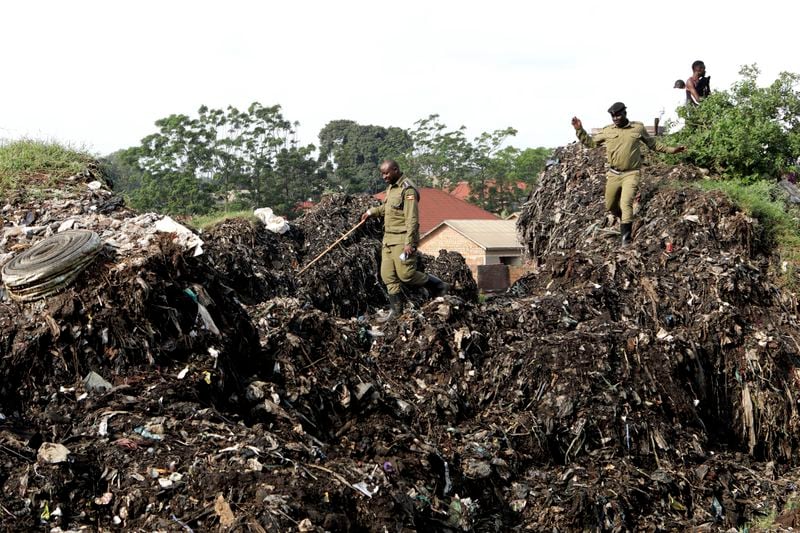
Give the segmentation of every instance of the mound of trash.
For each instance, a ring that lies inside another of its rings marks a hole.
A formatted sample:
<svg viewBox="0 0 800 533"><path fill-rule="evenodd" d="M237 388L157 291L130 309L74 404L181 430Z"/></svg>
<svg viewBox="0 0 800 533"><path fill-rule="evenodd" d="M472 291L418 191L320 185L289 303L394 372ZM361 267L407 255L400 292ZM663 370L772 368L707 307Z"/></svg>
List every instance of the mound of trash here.
<svg viewBox="0 0 800 533"><path fill-rule="evenodd" d="M407 290L402 317L379 327L372 315L387 302L379 274L381 222L358 223L371 197L332 195L278 233L257 220L229 219L200 233L159 215L133 213L92 173L73 178L73 194L33 203L15 199L3 208L0 267L55 234L78 230L94 232L104 246L72 283L41 299L24 301L0 294L0 457L0 514L9 529L94 530L418 531L729 530L773 516L777 528L797 522L797 386L800 382L796 297L769 280L770 244L763 228L722 196L692 187L703 175L692 167L645 166L633 247L620 249L617 228L603 211L603 153L573 145L559 150L523 209L517 228L533 266L507 293L481 299L464 259L454 252L421 258L421 267L454 285L450 294L432 300L423 291Z"/></svg>

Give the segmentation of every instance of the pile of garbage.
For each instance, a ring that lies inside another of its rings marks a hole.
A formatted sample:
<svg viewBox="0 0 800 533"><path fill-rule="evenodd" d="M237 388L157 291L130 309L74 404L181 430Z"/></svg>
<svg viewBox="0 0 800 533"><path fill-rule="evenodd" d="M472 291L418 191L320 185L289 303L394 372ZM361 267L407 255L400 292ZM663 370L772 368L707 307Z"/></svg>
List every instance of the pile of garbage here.
<svg viewBox="0 0 800 533"><path fill-rule="evenodd" d="M154 214L134 214L94 175L76 176L72 194L32 203L14 199L3 208L0 267L59 231L84 230L98 234L104 247L66 289L33 301L0 298L0 485L0 514L11 529L90 530L424 531L725 530L771 521L771 527L795 525L797 502L797 386L800 382L796 297L773 283L767 273L773 259L764 229L721 195L701 192L690 183L704 177L697 168L645 166L633 247L620 249L617 227L603 213L603 153L573 145L559 150L523 209L518 226L532 269L506 293L481 299L462 257L452 252L421 258L421 268L453 284L451 294L431 300L423 291L407 290L402 317L379 327L373 317L387 302L379 274L381 226L371 219L333 247L374 200L365 196L330 195L298 220L273 232L261 220L229 219L201 232Z"/></svg>

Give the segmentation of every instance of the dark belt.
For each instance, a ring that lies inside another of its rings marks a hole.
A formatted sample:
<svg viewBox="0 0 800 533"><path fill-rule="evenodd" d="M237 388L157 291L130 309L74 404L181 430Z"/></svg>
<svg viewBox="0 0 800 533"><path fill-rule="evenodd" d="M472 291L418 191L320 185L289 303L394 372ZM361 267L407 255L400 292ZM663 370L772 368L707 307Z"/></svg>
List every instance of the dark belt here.
<svg viewBox="0 0 800 533"><path fill-rule="evenodd" d="M400 235L408 233L405 231L397 232L389 231L385 231L385 233L396 235Z"/></svg>

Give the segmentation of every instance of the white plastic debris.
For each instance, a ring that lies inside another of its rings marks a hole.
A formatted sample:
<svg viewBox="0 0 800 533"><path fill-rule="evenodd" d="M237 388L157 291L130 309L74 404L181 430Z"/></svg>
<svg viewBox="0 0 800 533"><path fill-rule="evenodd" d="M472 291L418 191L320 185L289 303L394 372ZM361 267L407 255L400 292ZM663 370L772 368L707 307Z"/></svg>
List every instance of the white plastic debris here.
<svg viewBox="0 0 800 533"><path fill-rule="evenodd" d="M272 209L268 207L254 209L254 215L265 224L266 229L274 233L283 234L287 232L290 228L289 223L282 217L275 215Z"/></svg>
<svg viewBox="0 0 800 533"><path fill-rule="evenodd" d="M246 463L246 470L259 472L263 470L263 465L258 459L254 458L249 458Z"/></svg>
<svg viewBox="0 0 800 533"><path fill-rule="evenodd" d="M77 221L73 218L70 218L61 223L58 228L57 233L73 229L75 226Z"/></svg>
<svg viewBox="0 0 800 533"><path fill-rule="evenodd" d="M380 488L379 486L370 487L366 482L362 481L352 485L354 489L358 490L360 492L366 496L370 498L379 492Z"/></svg>
<svg viewBox="0 0 800 533"><path fill-rule="evenodd" d="M107 492L100 496L95 498L94 502L98 505L107 505L111 503L113 497L113 493L109 492Z"/></svg>
<svg viewBox="0 0 800 533"><path fill-rule="evenodd" d="M37 457L40 462L55 464L67 461L67 457L71 453L68 448L61 444L45 442L40 446L37 455Z"/></svg>
<svg viewBox="0 0 800 533"><path fill-rule="evenodd" d="M83 380L84 388L87 392L105 392L113 388L113 385L94 371L90 371Z"/></svg>
<svg viewBox="0 0 800 533"><path fill-rule="evenodd" d="M174 233L178 244L188 250L194 250L193 256L200 256L203 252L202 246L203 242L196 234L184 226L178 223L168 216L164 216L154 224L156 231L164 233Z"/></svg>
<svg viewBox="0 0 800 533"><path fill-rule="evenodd" d="M206 329L217 335L220 335L220 332L209 312L206 307L199 302L197 302L198 308L198 313L202 320Z"/></svg>
<svg viewBox="0 0 800 533"><path fill-rule="evenodd" d="M110 418L116 415L121 414L127 414L127 411L111 411L102 413L98 427L98 436L106 436L108 433L108 425Z"/></svg>
<svg viewBox="0 0 800 533"><path fill-rule="evenodd" d="M161 488L168 489L166 488L171 488L177 484L177 483L181 482L183 477L181 473L173 472L167 478L159 477L158 482Z"/></svg>

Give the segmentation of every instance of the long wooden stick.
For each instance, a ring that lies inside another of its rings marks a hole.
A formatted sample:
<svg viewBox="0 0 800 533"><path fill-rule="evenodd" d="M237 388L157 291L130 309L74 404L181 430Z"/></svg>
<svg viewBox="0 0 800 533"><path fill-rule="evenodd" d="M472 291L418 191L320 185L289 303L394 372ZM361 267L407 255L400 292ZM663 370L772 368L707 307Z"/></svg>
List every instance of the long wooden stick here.
<svg viewBox="0 0 800 533"><path fill-rule="evenodd" d="M315 258L301 270L297 273L298 277L318 260L326 254L332 249L340 242L345 239L354 231L363 224L367 220L362 220L356 225L344 234L337 240Z"/></svg>

